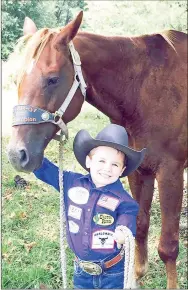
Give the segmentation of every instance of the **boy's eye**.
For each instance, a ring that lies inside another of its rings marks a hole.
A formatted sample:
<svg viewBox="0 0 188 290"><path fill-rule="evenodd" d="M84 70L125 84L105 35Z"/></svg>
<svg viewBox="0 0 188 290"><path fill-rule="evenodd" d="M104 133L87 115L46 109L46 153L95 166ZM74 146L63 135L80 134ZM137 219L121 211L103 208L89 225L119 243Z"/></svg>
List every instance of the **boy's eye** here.
<svg viewBox="0 0 188 290"><path fill-rule="evenodd" d="M99 160L100 163L104 163L104 160Z"/></svg>
<svg viewBox="0 0 188 290"><path fill-rule="evenodd" d="M118 167L118 165L117 164L113 164L113 166Z"/></svg>

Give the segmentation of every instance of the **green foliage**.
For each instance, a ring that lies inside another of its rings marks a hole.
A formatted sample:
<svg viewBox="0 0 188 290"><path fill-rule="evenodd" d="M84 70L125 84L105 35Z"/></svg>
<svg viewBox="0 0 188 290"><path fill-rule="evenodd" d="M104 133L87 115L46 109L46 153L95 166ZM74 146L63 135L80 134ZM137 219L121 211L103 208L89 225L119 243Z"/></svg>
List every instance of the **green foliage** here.
<svg viewBox="0 0 188 290"><path fill-rule="evenodd" d="M171 29L187 32L187 1L170 1L166 0L162 1L114 1L88 1L88 6L89 10L84 16L89 27L86 29L94 33L103 34L112 36L113 35L135 35L151 33L158 32L162 30Z"/></svg>
<svg viewBox="0 0 188 290"><path fill-rule="evenodd" d="M37 20L40 15L40 10L37 9L38 5L38 1L36 0L18 1L20 0L3 0L2 3L2 59L6 59L11 51L12 51L14 45L17 39L22 36L22 30L25 17L28 16L34 20Z"/></svg>
<svg viewBox="0 0 188 290"><path fill-rule="evenodd" d="M38 28L47 27L61 27L67 24L80 10L84 10L84 15L82 29L89 32L108 35L137 35L158 32L165 29L174 29L186 32L187 30L187 1L169 1L165 0L151 1L112 1L60 0L49 1L35 0L2 0L2 57L5 61L13 48L16 41L22 34L22 30L25 16L30 17L36 24Z"/></svg>
<svg viewBox="0 0 188 290"><path fill-rule="evenodd" d="M74 12L81 10L87 11L87 5L84 0L76 0L78 1L67 0L61 1L63 0L57 0L55 6L55 14L58 27L59 26L64 26L69 22L72 20Z"/></svg>
<svg viewBox="0 0 188 290"><path fill-rule="evenodd" d="M81 10L87 10L87 5L84 0L75 1L67 0L62 1L58 0L51 1L25 0L3 0L2 3L2 59L5 60L13 49L15 43L23 34L22 32L24 20L26 16L30 17L35 23L38 28L63 26L70 21L75 13Z"/></svg>

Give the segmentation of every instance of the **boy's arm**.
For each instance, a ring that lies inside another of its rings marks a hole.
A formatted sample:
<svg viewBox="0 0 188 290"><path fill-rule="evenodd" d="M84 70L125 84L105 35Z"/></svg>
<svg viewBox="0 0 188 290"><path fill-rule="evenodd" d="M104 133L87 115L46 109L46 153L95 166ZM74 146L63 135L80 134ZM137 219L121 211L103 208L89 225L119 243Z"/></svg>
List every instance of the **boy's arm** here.
<svg viewBox="0 0 188 290"><path fill-rule="evenodd" d="M132 199L133 200L127 201L129 202L124 202L121 204L120 205L118 209L118 216L116 224L116 228L114 234L114 240L115 240L117 244L117 248L120 249L125 242L125 234L127 234L126 230L124 233L124 227L125 227L129 228L135 238L136 232L136 218L138 213L139 207L136 201Z"/></svg>
<svg viewBox="0 0 188 290"><path fill-rule="evenodd" d="M116 227L121 225L124 226L128 227L131 231L134 237L136 234L136 219L138 214L139 208L139 206L137 202L133 199L129 200L131 201L121 203L118 209L118 216L116 224Z"/></svg>
<svg viewBox="0 0 188 290"><path fill-rule="evenodd" d="M53 186L55 189L59 191L59 168L51 162L46 158L44 158L41 167L38 169L33 171L34 175L39 179L48 184Z"/></svg>

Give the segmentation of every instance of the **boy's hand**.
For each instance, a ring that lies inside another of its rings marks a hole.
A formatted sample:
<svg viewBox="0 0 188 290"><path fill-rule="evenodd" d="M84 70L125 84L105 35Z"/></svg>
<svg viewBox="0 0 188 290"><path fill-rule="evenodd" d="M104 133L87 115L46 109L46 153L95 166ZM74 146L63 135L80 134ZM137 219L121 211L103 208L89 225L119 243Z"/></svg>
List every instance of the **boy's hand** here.
<svg viewBox="0 0 188 290"><path fill-rule="evenodd" d="M125 231L122 230L128 228L125 226L121 226L121 225L117 227L116 228L114 234L114 240L115 240L117 244L117 248L120 249L125 242Z"/></svg>

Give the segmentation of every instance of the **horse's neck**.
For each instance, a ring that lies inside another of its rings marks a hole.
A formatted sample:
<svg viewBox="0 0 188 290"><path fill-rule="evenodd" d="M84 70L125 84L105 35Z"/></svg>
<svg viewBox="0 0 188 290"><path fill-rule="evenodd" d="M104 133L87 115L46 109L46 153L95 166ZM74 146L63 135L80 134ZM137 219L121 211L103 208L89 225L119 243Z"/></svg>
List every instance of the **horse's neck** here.
<svg viewBox="0 0 188 290"><path fill-rule="evenodd" d="M133 94L133 80L136 73L135 68L136 56L136 47L129 38L115 37L104 37L97 35L82 33L77 36L75 40L75 45L80 55L82 62L82 69L88 86L87 93L87 101L115 121L119 121L123 118L127 119L132 115L135 110L137 99L136 94Z"/></svg>

